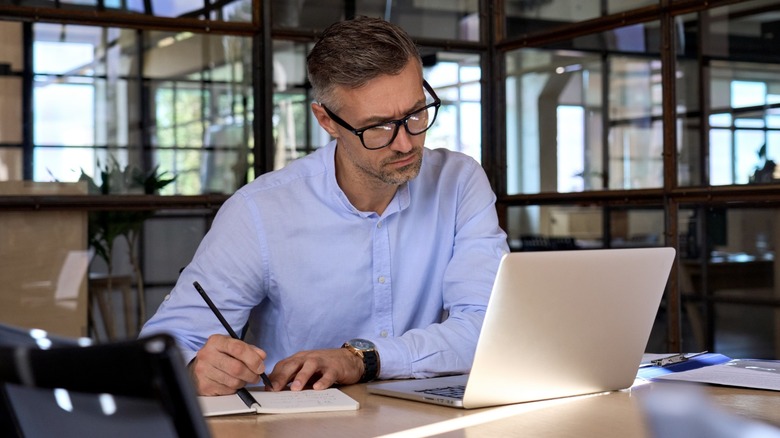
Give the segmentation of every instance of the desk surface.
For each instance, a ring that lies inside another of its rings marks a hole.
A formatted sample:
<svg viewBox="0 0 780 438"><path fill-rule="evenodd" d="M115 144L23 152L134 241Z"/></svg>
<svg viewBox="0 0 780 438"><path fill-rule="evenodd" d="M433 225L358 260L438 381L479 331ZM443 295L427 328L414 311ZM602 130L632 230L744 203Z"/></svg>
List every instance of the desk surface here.
<svg viewBox="0 0 780 438"><path fill-rule="evenodd" d="M656 383L636 386L632 389L593 396L470 410L442 407L377 395L367 394L366 385L343 386L343 391L360 402L361 407L359 411L303 414L226 416L209 418L208 423L215 438L245 436L261 437L298 436L369 437L396 434L406 437L423 436L524 436L547 437L582 436L618 437L648 437L639 399L644 391L650 391L661 385L677 385L681 383ZM715 404L733 413L780 426L780 394L776 392L711 386L705 386L706 392Z"/></svg>

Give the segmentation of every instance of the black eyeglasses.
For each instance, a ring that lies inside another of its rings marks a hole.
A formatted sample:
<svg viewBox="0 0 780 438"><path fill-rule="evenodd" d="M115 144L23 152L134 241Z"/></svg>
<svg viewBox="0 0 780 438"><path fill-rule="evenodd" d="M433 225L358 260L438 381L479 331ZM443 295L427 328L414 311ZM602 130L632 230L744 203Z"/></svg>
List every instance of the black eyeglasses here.
<svg viewBox="0 0 780 438"><path fill-rule="evenodd" d="M429 129L435 121L441 101L427 81L423 81L423 85L434 101L420 109L412 112L401 119L386 121L359 129L354 128L323 105L322 106L331 119L352 133L360 138L362 144L366 149L375 150L386 147L393 142L397 135L401 124L410 135L418 135L423 133Z"/></svg>

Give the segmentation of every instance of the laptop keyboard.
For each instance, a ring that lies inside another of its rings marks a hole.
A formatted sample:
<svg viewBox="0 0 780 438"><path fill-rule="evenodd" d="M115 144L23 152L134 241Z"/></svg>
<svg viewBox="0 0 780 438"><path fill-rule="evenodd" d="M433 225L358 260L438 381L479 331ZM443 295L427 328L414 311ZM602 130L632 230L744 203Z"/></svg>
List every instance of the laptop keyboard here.
<svg viewBox="0 0 780 438"><path fill-rule="evenodd" d="M432 395L442 396L446 397L462 399L465 391L465 385L455 385L453 386L444 387L438 388L432 388L421 390L415 391L422 393Z"/></svg>

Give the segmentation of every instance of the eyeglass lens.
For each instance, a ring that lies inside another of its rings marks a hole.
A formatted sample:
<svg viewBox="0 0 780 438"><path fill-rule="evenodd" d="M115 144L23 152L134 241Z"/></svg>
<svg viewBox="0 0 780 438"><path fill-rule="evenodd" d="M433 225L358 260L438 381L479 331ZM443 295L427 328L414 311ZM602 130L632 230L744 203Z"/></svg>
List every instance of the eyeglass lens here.
<svg viewBox="0 0 780 438"><path fill-rule="evenodd" d="M363 132L363 142L366 147L371 149L384 147L391 142L396 134L396 130L401 127L394 123L387 123L367 130ZM404 119L406 127L409 133L413 135L419 134L427 130L432 124L435 118L437 109L434 107L429 107L415 113L411 114Z"/></svg>

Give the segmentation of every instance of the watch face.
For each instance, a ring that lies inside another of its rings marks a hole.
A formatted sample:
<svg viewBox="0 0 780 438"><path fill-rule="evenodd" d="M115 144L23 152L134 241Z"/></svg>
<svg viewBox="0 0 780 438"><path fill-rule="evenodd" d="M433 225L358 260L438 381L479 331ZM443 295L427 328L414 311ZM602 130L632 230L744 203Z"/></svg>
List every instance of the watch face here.
<svg viewBox="0 0 780 438"><path fill-rule="evenodd" d="M362 339L353 339L349 341L349 344L359 350L372 350L376 347L375 346L372 342Z"/></svg>

